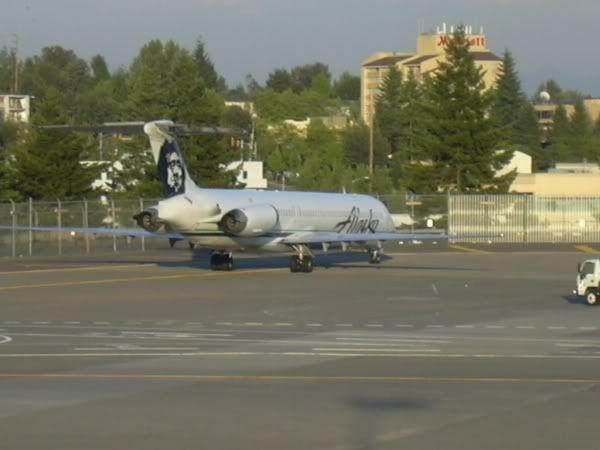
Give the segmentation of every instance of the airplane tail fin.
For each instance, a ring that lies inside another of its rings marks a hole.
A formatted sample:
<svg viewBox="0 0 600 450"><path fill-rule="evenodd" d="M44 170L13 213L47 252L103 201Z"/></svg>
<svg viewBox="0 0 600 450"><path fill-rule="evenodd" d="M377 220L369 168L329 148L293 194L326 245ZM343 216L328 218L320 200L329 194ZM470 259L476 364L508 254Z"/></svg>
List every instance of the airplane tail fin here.
<svg viewBox="0 0 600 450"><path fill-rule="evenodd" d="M157 163L158 173L167 198L184 193L197 187L190 176L181 152L174 134L169 133L169 128L174 124L169 121L155 121L144 124L144 131L149 138L155 163Z"/></svg>

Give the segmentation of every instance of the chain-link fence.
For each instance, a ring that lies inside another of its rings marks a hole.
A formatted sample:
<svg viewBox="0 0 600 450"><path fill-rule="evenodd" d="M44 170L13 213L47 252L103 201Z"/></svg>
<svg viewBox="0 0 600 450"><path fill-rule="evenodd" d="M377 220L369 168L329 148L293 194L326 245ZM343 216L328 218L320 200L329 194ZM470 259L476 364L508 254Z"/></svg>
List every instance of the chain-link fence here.
<svg viewBox="0 0 600 450"><path fill-rule="evenodd" d="M390 210L397 229L407 232L448 233L453 241L525 243L591 243L600 242L600 198L549 198L526 195L443 195L388 195L378 197ZM165 248L169 245L168 239L150 239L96 235L88 233L68 233L51 231L34 231L29 228L39 227L68 228L93 228L97 227L132 228L138 227L133 218L138 212L157 203L157 199L141 199L121 200L100 199L94 200L42 202L0 203L0 225L5 226L0 231L0 257L39 255L83 254L102 251L111 252Z"/></svg>
<svg viewBox="0 0 600 450"><path fill-rule="evenodd" d="M0 256L55 255L88 253L100 251L109 251L144 250L148 248L163 248L168 245L168 240L105 236L86 233L71 233L43 231L33 231L29 228L41 227L66 228L93 228L97 227L114 228L137 228L133 216L146 207L155 204L158 200L147 199L121 200L99 199L77 201L33 202L0 204L0 224L7 228L0 229Z"/></svg>
<svg viewBox="0 0 600 450"><path fill-rule="evenodd" d="M528 195L454 195L449 197L449 232L451 236L460 236L455 240L504 242L512 243L600 243L600 198L578 198L536 197Z"/></svg>

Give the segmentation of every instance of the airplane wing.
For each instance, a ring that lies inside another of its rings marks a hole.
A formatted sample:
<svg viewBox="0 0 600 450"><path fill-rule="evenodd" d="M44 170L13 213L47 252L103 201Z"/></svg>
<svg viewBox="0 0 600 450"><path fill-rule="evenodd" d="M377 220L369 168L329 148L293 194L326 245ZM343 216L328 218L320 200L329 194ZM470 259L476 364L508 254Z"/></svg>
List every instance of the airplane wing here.
<svg viewBox="0 0 600 450"><path fill-rule="evenodd" d="M164 238L181 240L185 240L186 237L178 233L159 232L153 233L146 231L140 228L121 228L91 227L87 228L81 227L38 227L18 226L14 227L10 226L0 226L0 230L14 230L19 231L48 232L76 234L87 234L111 236L124 237Z"/></svg>
<svg viewBox="0 0 600 450"><path fill-rule="evenodd" d="M330 233L308 232L295 233L282 239L280 243L293 245L345 242L348 243L355 242L399 241L420 240L447 239L449 235L443 234L409 233Z"/></svg>

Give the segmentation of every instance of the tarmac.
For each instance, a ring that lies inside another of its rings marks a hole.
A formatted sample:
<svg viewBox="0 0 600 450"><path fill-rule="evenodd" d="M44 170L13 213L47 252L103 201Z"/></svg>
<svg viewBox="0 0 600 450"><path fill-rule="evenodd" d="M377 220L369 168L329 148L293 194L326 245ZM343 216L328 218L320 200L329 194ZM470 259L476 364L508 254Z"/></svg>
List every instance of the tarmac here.
<svg viewBox="0 0 600 450"><path fill-rule="evenodd" d="M236 255L236 272L210 272L206 253L180 249L85 256L0 259L0 449L124 449L426 449L598 449L600 392L600 310L572 296L577 263L600 254L595 245L529 247L438 244L390 248L381 266L367 265L365 253L319 256L313 274L289 273L286 256Z"/></svg>

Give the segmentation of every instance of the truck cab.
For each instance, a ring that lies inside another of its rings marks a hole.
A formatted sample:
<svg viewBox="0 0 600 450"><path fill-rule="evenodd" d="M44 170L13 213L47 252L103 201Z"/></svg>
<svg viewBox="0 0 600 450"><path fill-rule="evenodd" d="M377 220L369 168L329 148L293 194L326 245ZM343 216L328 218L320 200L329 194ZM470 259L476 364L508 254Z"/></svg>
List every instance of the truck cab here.
<svg viewBox="0 0 600 450"><path fill-rule="evenodd" d="M595 305L600 299L600 259L593 259L591 260L587 260L582 263L578 264L578 271L576 281L576 290L573 291L574 294L585 297L586 303L589 305Z"/></svg>

